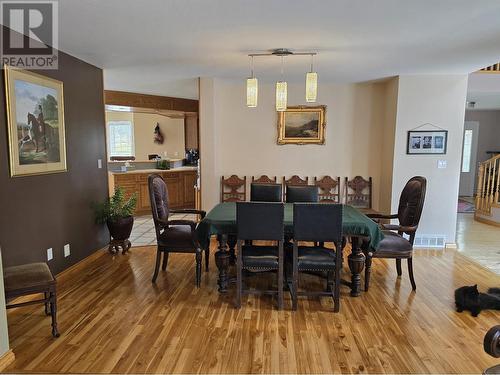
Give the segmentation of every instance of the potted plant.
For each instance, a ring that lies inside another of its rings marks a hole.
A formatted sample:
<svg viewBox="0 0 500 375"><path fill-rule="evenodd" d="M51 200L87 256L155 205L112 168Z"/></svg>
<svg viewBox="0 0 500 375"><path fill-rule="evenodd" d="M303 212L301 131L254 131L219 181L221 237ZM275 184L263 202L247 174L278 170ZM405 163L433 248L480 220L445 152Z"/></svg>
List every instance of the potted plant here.
<svg viewBox="0 0 500 375"><path fill-rule="evenodd" d="M96 204L94 208L95 214L96 222L101 224L106 223L113 241L110 242L110 251L113 247L118 250L117 246L121 246L123 248L123 252L127 251L130 246L129 238L132 230L134 221L133 214L136 207L137 199L137 194L135 193L126 200L123 187L116 187L113 196L107 199L105 202Z"/></svg>

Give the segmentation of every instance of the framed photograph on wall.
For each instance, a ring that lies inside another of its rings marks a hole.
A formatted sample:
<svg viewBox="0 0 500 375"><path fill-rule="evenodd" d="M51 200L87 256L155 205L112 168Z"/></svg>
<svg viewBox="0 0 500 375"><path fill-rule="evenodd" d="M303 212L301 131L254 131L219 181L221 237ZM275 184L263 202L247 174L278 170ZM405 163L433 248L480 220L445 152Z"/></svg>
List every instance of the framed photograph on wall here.
<svg viewBox="0 0 500 375"><path fill-rule="evenodd" d="M447 138L448 130L434 130L430 131L420 130L415 130L413 131L408 131L407 148L407 154L446 154L447 144Z"/></svg>
<svg viewBox="0 0 500 375"><path fill-rule="evenodd" d="M20 69L4 66L5 76L6 107L7 116L9 143L10 173L12 177L62 172L66 171L66 151L63 94L63 82Z"/></svg>
<svg viewBox="0 0 500 375"><path fill-rule="evenodd" d="M322 106L301 106L289 107L284 111L278 112L278 135L277 144L325 144L326 106Z"/></svg>

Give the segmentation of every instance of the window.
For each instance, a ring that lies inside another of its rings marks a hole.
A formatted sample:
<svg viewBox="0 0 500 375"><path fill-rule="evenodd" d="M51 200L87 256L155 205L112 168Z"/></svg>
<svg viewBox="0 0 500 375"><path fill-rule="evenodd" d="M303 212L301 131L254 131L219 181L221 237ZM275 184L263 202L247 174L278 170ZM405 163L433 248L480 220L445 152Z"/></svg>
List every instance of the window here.
<svg viewBox="0 0 500 375"><path fill-rule="evenodd" d="M108 152L110 157L119 156L134 156L134 148L133 125L131 121L108 121L108 139L109 137Z"/></svg>
<svg viewBox="0 0 500 375"><path fill-rule="evenodd" d="M462 167L461 171L465 173L471 172L470 171L471 156L472 146L473 130L469 129L467 129L464 134L463 151L462 163Z"/></svg>

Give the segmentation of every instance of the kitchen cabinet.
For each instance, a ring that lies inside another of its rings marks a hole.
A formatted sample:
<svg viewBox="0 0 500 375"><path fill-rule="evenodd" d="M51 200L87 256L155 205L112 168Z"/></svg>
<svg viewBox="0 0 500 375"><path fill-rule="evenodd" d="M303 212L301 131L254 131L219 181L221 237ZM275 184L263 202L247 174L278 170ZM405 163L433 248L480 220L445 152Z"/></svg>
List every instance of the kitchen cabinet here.
<svg viewBox="0 0 500 375"><path fill-rule="evenodd" d="M169 197L170 208L194 208L195 204L195 191L194 187L197 179L197 174L196 169L174 169L166 171L156 170L143 170L124 172L109 172L109 178L110 196L117 185L121 186L124 190L126 198L135 193L137 194L137 203L136 214L151 214L151 209L149 195L148 180L148 176L153 173L161 175L165 181L167 186Z"/></svg>

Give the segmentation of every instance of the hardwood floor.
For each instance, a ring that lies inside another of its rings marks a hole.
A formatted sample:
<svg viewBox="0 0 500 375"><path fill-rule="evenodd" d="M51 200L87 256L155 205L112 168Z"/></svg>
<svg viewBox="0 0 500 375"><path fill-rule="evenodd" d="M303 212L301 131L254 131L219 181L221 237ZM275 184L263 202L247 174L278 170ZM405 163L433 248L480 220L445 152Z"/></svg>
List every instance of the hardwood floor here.
<svg viewBox="0 0 500 375"><path fill-rule="evenodd" d="M216 289L216 269L212 258L210 272L203 275L202 288L197 290L194 285L194 255L171 254L167 271L160 274L156 287L151 284L155 248L133 248L127 255L111 256L103 250L59 277L59 326L62 337L52 340L50 333L50 319L44 316L43 307L36 306L10 310L8 315L11 344L16 357L8 372L95 373L163 373L167 372L188 373L333 373L478 373L499 362L483 352L482 343L485 332L500 321L500 312L487 311L474 318L470 314L454 312L453 290L459 286L477 283L481 289L500 285L500 277L471 262L454 250L417 252L414 263L418 291L412 293L405 267L402 279L397 280L394 263L375 258L370 291L357 298L350 298L348 287L342 287L341 313L332 313L332 299L300 299L297 312L290 311L290 297L286 294L285 311L277 311L271 296L247 296L240 311L233 308L233 294L219 296ZM310 286L321 286L315 278L306 275L302 281Z"/></svg>

